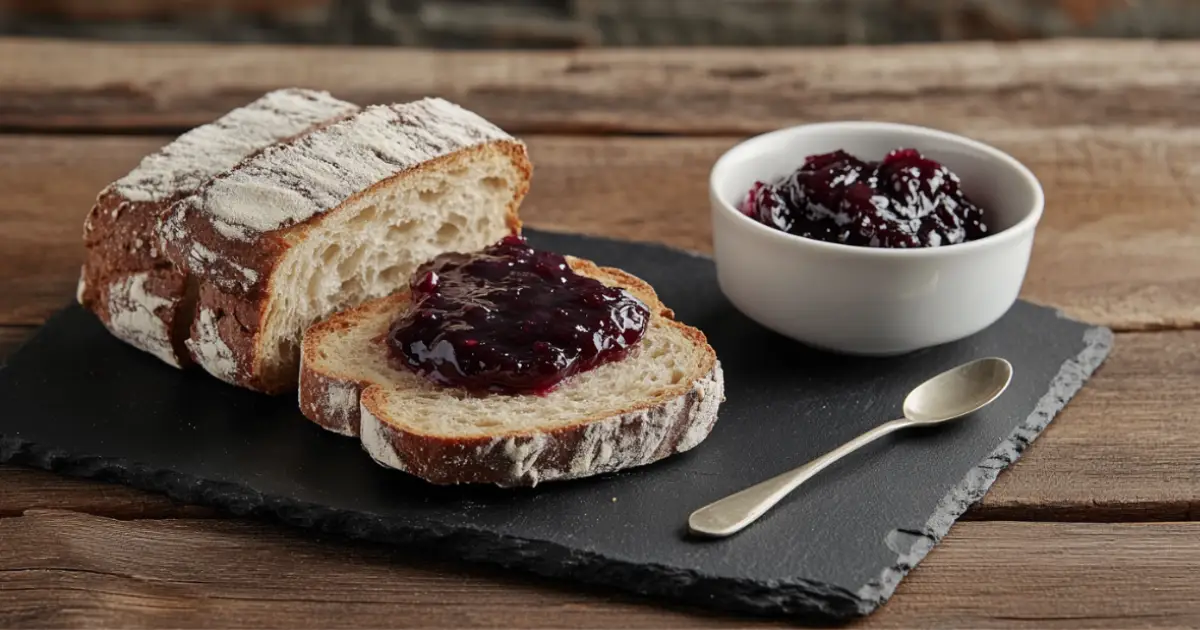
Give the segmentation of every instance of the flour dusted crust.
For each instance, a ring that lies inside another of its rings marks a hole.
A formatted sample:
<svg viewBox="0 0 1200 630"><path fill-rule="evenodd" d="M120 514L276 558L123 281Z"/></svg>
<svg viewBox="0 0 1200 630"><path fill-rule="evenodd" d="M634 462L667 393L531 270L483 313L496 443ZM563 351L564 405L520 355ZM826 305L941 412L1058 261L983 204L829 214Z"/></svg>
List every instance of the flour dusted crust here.
<svg viewBox="0 0 1200 630"><path fill-rule="evenodd" d="M225 342L225 338L234 336L238 321L238 317L223 317L223 312L210 306L217 301L208 296L203 296L200 301L190 335L186 343L192 357L212 374L223 381L232 382L237 379L239 363L246 361L245 348L239 347L240 356ZM211 287L205 287L200 290L206 294L215 290Z"/></svg>
<svg viewBox="0 0 1200 630"><path fill-rule="evenodd" d="M85 224L85 242L87 252L77 288L77 301L95 314L114 336L161 359L169 365L181 367L189 363L187 355L172 333L176 322L186 318L186 276L165 259L154 237L155 224L164 206L156 202L133 202L125 199L110 189L100 195ZM144 317L130 318L129 312L145 313Z"/></svg>
<svg viewBox="0 0 1200 630"><path fill-rule="evenodd" d="M278 255L287 247L280 235L337 208L349 199L397 175L458 152L492 142L518 143L514 138L480 116L439 98L429 98L411 103L369 106L355 115L294 140L264 150L203 186L196 194L175 204L161 231L170 254L205 279L229 291L248 294L263 286Z"/></svg>
<svg viewBox="0 0 1200 630"><path fill-rule="evenodd" d="M299 403L302 414L329 431L350 437L356 437L360 435L361 420L360 397L366 383L330 375L311 369L305 369L302 361L299 389Z"/></svg>
<svg viewBox="0 0 1200 630"><path fill-rule="evenodd" d="M312 354L319 352L324 338L358 327L371 327L375 321L382 322L407 307L409 292L402 289L393 294L338 313L312 327L303 334L298 392L300 410L304 416L329 431L351 437L359 437L361 430L361 398L363 391L371 385L371 381L353 374L336 374L313 368ZM386 333L386 328L378 327L369 331L372 336L379 337Z"/></svg>
<svg viewBox="0 0 1200 630"><path fill-rule="evenodd" d="M268 145L302 134L313 127L357 110L357 106L333 98L328 93L298 89L275 90L207 125L191 130L146 158L131 172L101 191L85 222L84 239L88 254L78 282L77 301L94 312L115 336L179 368L190 362L182 341L192 316L187 272L165 257L159 234L161 220L172 203L193 193L200 185Z"/></svg>
<svg viewBox="0 0 1200 630"><path fill-rule="evenodd" d="M182 367L171 336L182 307L180 296L184 294L183 278L170 270L152 270L119 275L111 282L101 288L100 304L105 317L104 323L115 336L175 367Z"/></svg>
<svg viewBox="0 0 1200 630"><path fill-rule="evenodd" d="M508 223L513 232L520 228L515 209L527 188L530 169L523 144L480 116L439 98L429 98L409 103L370 106L353 115L286 142L267 147L205 183L194 194L175 202L159 231L169 259L195 276L201 285L198 313L210 313L214 323L204 332L195 325L188 346L191 358L215 376L232 384L275 395L296 387L295 373L287 381L266 375L260 366L261 338L272 298L271 278L281 258L308 228L356 197L408 172L436 167L442 159L496 145L523 168L526 182L509 208ZM236 364L230 369L226 357L233 356ZM228 321L228 315L237 312L236 322ZM230 352L215 352L223 344Z"/></svg>
<svg viewBox="0 0 1200 630"><path fill-rule="evenodd" d="M447 439L410 433L380 419L376 414L379 404L372 399L384 394L379 390L367 390L361 403L360 438L365 451L380 464L403 471L439 485L471 483L492 484L503 487L534 486L542 482L586 477L649 464L695 447L706 438L715 423L724 388L723 374L718 362L708 374L671 400L645 408L637 408L605 418L584 420L577 424L545 432L484 438Z"/></svg>
<svg viewBox="0 0 1200 630"><path fill-rule="evenodd" d="M628 408L610 416L579 418L577 422L550 430L477 437L447 437L410 432L387 418L385 400L396 393L374 386L373 378L329 373L313 366L325 338L361 326L374 336L382 331L373 329L390 321L387 315L402 312L409 297L406 290L337 314L305 332L299 397L302 414L328 430L360 439L366 453L383 466L400 470L437 484L482 483L505 487L530 486L547 481L578 478L645 465L694 448L708 436L717 418L719 405L724 401L724 379L721 365L701 332L674 321L672 312L658 301L652 289L641 280L617 269L598 267L587 261L568 258L576 272L593 277L606 277L610 283L630 288L651 305L653 315L684 331L691 342L705 349L705 375L654 401L630 401Z"/></svg>
<svg viewBox="0 0 1200 630"><path fill-rule="evenodd" d="M357 111L357 106L335 98L325 92L291 88L273 91L245 106L235 110L211 123L193 129L152 155L146 157L136 169L111 185L110 189L130 202L163 202L195 190L215 176L229 169L249 155L277 142L299 135L314 126Z"/></svg>

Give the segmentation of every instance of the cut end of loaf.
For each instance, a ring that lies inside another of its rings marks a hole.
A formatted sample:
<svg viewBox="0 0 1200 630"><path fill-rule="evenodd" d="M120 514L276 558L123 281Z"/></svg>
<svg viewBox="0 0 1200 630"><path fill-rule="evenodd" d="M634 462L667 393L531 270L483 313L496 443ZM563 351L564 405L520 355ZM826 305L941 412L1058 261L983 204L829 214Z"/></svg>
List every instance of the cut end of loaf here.
<svg viewBox="0 0 1200 630"><path fill-rule="evenodd" d="M416 267L443 252L478 250L520 229L515 206L524 195L528 174L510 153L519 149L514 145L490 145L444 158L426 168L384 182L356 196L335 213L322 218L297 235L273 273L258 349L256 371L265 381L295 384L299 365L299 339L303 330L333 313L373 298L387 295L406 285Z"/></svg>
<svg viewBox="0 0 1200 630"><path fill-rule="evenodd" d="M674 321L648 285L629 274L571 258L572 268L609 284L623 286L652 307L651 325L639 348L623 360L573 376L545 396L480 395L436 385L408 371L390 368L381 338L407 303L407 291L364 304L318 324L305 333L300 397L302 413L319 424L338 433L357 433L367 453L384 466L403 470L434 483L490 483L504 486L534 485L543 481L581 477L647 464L697 446L710 432L724 395L723 374L711 348L699 331ZM351 394L358 405L347 404Z"/></svg>

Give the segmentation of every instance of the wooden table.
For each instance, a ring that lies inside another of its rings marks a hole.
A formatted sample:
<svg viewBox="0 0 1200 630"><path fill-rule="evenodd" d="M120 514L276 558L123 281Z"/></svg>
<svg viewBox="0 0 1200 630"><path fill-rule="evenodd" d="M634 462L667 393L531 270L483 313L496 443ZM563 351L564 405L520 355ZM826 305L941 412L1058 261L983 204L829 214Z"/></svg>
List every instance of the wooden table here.
<svg viewBox="0 0 1200 630"><path fill-rule="evenodd" d="M462 53L361 49L123 45L0 39L0 353L7 353L71 296L81 259L81 222L97 191L180 130L200 124L279 85L317 86L363 104L438 94L462 103L528 140L536 167L533 189L521 213L531 226L652 240L703 251L711 248L705 177L715 157L745 135L807 120L879 118L937 126L994 143L1028 164L1045 184L1048 200L1023 297L1118 330L1115 351L1093 379L1013 468L902 584L893 599L863 627L1198 627L1200 621L1200 320L1200 44L1114 41L805 50L694 50ZM755 625L753 620L666 607L620 594L570 586L234 518L126 488L15 467L0 467L0 626L404 626L665 627Z"/></svg>

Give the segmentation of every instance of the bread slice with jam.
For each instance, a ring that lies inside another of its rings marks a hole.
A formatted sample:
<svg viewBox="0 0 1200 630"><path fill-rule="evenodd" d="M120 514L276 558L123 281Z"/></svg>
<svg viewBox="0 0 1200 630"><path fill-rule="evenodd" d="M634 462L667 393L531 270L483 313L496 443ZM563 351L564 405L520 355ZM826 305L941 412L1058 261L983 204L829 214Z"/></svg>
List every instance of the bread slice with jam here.
<svg viewBox="0 0 1200 630"><path fill-rule="evenodd" d="M403 471L436 484L482 483L503 486L531 486L546 481L579 478L648 464L697 446L710 434L725 394L721 365L702 332L677 321L647 283L623 271L569 256L564 259L574 273L623 290L644 304L649 314L641 337L621 358L568 376L549 391L537 393L498 393L441 384L395 361L387 340L395 322L413 307L413 291L410 287L337 314L305 331L302 343L299 398L303 414L326 429L361 440L363 448L378 464Z"/></svg>

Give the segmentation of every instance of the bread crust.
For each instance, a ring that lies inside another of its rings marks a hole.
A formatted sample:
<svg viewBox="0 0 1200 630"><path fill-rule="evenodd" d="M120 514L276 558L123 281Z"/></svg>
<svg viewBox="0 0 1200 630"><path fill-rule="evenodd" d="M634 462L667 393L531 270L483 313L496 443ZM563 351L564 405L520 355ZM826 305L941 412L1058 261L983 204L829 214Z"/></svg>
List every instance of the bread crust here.
<svg viewBox="0 0 1200 630"><path fill-rule="evenodd" d="M452 438L409 431L385 420L383 410L388 391L369 380L321 370L317 355L326 338L379 319L378 313L401 313L409 298L407 289L338 314L310 328L304 335L299 394L301 413L319 425L339 434L359 437L366 452L381 465L401 470L436 484L494 484L502 487L531 486L545 481L578 478L644 465L695 447L706 438L715 423L719 406L724 399L724 379L721 365L702 332L678 322L646 282L618 269L597 266L589 261L567 257L574 271L625 288L651 306L652 316L673 327L702 350L701 377L679 385L653 399L635 402L611 415L580 418L572 424L545 431Z"/></svg>
<svg viewBox="0 0 1200 630"><path fill-rule="evenodd" d="M303 415L327 430L354 438L360 435L361 414L360 403L362 393L371 383L354 375L336 374L313 368L325 338L368 323L376 312L400 313L405 307L410 295L406 287L388 296L367 302L357 307L340 312L310 327L302 336L301 357L298 391L299 405ZM387 331L379 330L378 335ZM350 403L344 402L348 396Z"/></svg>
<svg viewBox="0 0 1200 630"><path fill-rule="evenodd" d="M155 224L171 202L132 202L109 188L98 197L85 222L84 240L87 253L81 270L76 301L95 314L110 332L121 340L158 357L173 367L184 367L190 363L190 358L175 331L179 320L186 318L186 275L163 256L156 237ZM144 315L130 321L122 312L140 312Z"/></svg>
<svg viewBox="0 0 1200 630"><path fill-rule="evenodd" d="M146 157L133 171L101 191L85 222L84 241L87 252L78 283L77 301L95 314L113 335L175 367L185 367L193 361L184 343L193 314L193 287L187 269L173 262L165 253L160 237L160 224L173 204L191 195L205 181L272 143L306 133L312 127L358 107L320 92L298 89L277 90L206 125L198 127Z"/></svg>
<svg viewBox="0 0 1200 630"><path fill-rule="evenodd" d="M532 171L525 145L481 120L470 144L448 144L442 153L414 164L398 164L389 174L294 223L286 223L277 229L258 232L222 225L210 208L218 203L208 196L225 181L248 169L260 168L281 153L303 154L326 133L336 133L342 126L356 124L353 116L254 155L206 184L195 195L176 203L161 230L169 259L192 272L202 286L196 308L198 314L187 345L192 359L215 376L232 384L277 396L297 388L296 374L273 374L263 366L264 346L263 331L267 328L271 300L276 293L276 270L291 247L343 208L401 178L444 167L486 151L499 151L517 167L521 180L506 208L505 223L514 234L521 230L518 208L528 190ZM204 313L217 323L215 340L211 328L202 331L201 320ZM236 364L230 369L224 360L225 356L232 356ZM230 350L226 353L215 350L223 346ZM379 110L378 106L363 111Z"/></svg>

